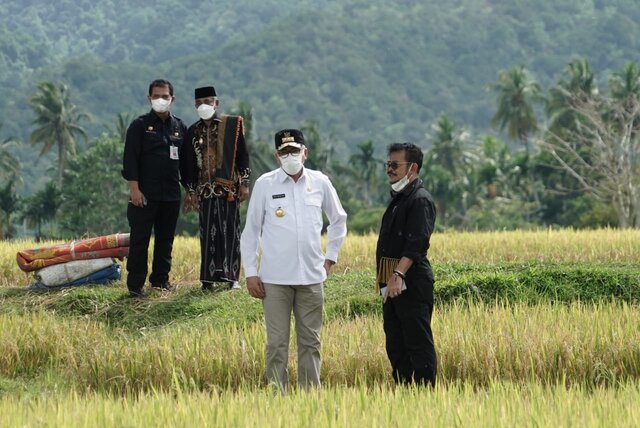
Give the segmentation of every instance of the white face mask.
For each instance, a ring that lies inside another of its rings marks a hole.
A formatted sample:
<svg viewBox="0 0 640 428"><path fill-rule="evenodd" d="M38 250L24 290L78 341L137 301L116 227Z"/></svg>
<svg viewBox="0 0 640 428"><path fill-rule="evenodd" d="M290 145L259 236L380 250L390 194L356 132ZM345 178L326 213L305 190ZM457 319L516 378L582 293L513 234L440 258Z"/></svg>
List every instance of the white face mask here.
<svg viewBox="0 0 640 428"><path fill-rule="evenodd" d="M159 99L152 99L151 101L151 105L153 110L158 113L164 113L169 111L170 110L171 100L166 100L162 98L157 98Z"/></svg>
<svg viewBox="0 0 640 428"><path fill-rule="evenodd" d="M215 110L214 106L206 104L201 104L197 109L198 116L203 120L207 120L212 118L215 114Z"/></svg>
<svg viewBox="0 0 640 428"><path fill-rule="evenodd" d="M303 163L303 159L302 152L296 154L289 154L286 158L282 158L279 156L282 168L287 174L292 176L298 173L302 169Z"/></svg>
<svg viewBox="0 0 640 428"><path fill-rule="evenodd" d="M395 192L400 192L406 187L409 182L409 177L411 164L409 164L409 169L407 173L403 178L392 184L391 185L392 190Z"/></svg>

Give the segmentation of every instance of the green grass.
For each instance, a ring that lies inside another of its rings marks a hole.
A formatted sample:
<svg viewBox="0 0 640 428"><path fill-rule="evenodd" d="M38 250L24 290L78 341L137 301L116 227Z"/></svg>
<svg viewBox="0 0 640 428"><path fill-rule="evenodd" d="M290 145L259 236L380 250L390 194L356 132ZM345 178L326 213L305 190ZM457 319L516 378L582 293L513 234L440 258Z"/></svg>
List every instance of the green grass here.
<svg viewBox="0 0 640 428"><path fill-rule="evenodd" d="M628 263L597 264L589 263L530 263L496 263L492 264L450 263L436 265L434 269L437 280L434 293L436 305L467 301L493 302L497 301L534 303L541 302L591 302L615 300L632 303L640 301L640 265ZM252 298L244 291L213 293L202 293L196 285L181 285L175 293L152 291L150 300L140 301L129 299L124 285L120 282L109 286L80 287L44 292L36 291L30 292L18 287L0 287L0 313L21 313L42 310L54 313L59 316L88 317L112 326L137 330L143 327L151 327L187 322L199 322L203 318L217 325L249 323L262 319L262 309L260 301ZM365 269L331 276L326 285L325 315L327 320L347 318L381 313L380 299L374 291L374 269Z"/></svg>
<svg viewBox="0 0 640 428"><path fill-rule="evenodd" d="M172 279L179 287L174 293L152 291L150 300L129 300L124 283L30 293L22 287L30 280L15 267L15 250L34 245L28 242L0 243L0 425L5 426L404 426L639 426L640 376L640 270L638 263L640 231L546 231L466 234L450 233L434 235L432 258L436 279L433 327L439 361L438 386L435 390L394 387L384 349L380 297L374 293L373 247L376 237L348 237L340 260L325 288L325 325L322 335L322 391L297 391L283 397L273 394L264 382L264 332L261 303L242 291L205 294L198 289L196 240L179 238L176 242ZM292 382L296 380L295 340L292 336L289 368Z"/></svg>
<svg viewBox="0 0 640 428"><path fill-rule="evenodd" d="M267 390L218 391L211 393L189 393L179 392L170 394L153 392L134 398L122 398L100 394L63 393L35 396L27 402L19 397L7 396L0 398L0 411L4 426L99 427L166 426L187 428L199 426L225 427L402 427L442 426L447 427L501 427L528 426L631 427L640 424L640 388L637 383L623 384L619 388L589 390L579 387L545 386L537 384L519 385L506 382L493 382L486 387L480 389L461 384L454 384L432 390L426 389L376 387L328 388L318 392L295 391L287 396L278 396Z"/></svg>

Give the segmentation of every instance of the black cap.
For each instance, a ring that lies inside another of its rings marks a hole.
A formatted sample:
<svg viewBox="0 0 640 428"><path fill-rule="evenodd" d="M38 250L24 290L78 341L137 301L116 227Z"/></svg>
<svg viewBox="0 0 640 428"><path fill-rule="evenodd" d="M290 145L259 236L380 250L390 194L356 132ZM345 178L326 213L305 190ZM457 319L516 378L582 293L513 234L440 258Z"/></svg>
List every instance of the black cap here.
<svg viewBox="0 0 640 428"><path fill-rule="evenodd" d="M275 146L277 151L289 146L298 148L302 148L304 144L304 137L302 131L295 129L284 129L275 133Z"/></svg>
<svg viewBox="0 0 640 428"><path fill-rule="evenodd" d="M195 90L195 99L201 98L214 97L216 96L216 92L214 87L212 86L207 86L203 87L197 88Z"/></svg>

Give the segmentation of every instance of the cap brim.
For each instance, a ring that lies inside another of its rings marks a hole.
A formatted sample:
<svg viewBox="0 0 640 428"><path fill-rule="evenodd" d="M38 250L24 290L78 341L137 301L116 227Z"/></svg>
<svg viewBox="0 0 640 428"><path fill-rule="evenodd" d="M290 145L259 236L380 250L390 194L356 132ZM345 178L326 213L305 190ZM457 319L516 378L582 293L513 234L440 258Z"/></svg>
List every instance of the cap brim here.
<svg viewBox="0 0 640 428"><path fill-rule="evenodd" d="M303 146L303 144L292 142L288 142L279 146L277 150L281 150L286 147L293 147L301 149Z"/></svg>

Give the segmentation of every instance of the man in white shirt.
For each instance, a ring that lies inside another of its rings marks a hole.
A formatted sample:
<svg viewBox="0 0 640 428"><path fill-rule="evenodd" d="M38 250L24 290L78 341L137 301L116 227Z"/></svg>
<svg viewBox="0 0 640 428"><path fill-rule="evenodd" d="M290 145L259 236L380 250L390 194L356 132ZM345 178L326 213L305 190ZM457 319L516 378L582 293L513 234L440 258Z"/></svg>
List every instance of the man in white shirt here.
<svg viewBox="0 0 640 428"><path fill-rule="evenodd" d="M335 189L327 176L318 171L308 169L303 166L308 154L302 131L295 129L286 129L275 133L276 158L281 167L263 175L256 181L249 203L245 227L241 237L241 253L248 290L251 296L262 299L267 333L266 360L267 379L285 392L288 382L288 355L291 315L292 310L295 317L296 334L298 350L298 383L303 387L320 386L320 336L323 308L323 284L337 259L338 253L346 234L346 215ZM321 251L321 234L323 223L323 210L329 220L326 255ZM258 271L258 252L261 246L260 267Z"/></svg>

